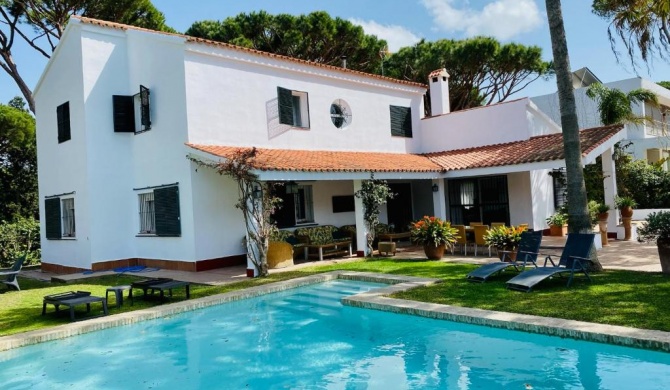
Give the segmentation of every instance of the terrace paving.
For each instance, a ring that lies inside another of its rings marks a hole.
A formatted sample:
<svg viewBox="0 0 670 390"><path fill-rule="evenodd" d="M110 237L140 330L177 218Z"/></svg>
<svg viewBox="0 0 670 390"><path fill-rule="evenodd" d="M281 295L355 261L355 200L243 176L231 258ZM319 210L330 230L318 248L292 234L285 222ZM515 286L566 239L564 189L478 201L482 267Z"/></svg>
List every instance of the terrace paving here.
<svg viewBox="0 0 670 390"><path fill-rule="evenodd" d="M609 244L598 252L599 260L605 269L614 269L649 272L660 272L661 268L656 245L631 241L609 240ZM146 277L166 277L196 283L211 285L220 285L240 281L246 279L246 266L240 265L207 271L197 272L162 270L147 272L131 273L134 275ZM53 274L36 269L22 271L21 276L41 280L50 280L67 283L98 276L114 274L114 271L60 275ZM474 257L470 248L467 256L457 253L453 255L448 254L440 261L445 262L480 264L492 261L487 255ZM406 242L400 242L396 258L411 259L425 259L422 247L410 245ZM299 261L293 266L269 271L272 273L284 272L318 264L329 264L354 261L359 258L344 258L332 259L321 261ZM560 237L543 237L542 254L559 254L566 238ZM539 260L544 261L542 256Z"/></svg>

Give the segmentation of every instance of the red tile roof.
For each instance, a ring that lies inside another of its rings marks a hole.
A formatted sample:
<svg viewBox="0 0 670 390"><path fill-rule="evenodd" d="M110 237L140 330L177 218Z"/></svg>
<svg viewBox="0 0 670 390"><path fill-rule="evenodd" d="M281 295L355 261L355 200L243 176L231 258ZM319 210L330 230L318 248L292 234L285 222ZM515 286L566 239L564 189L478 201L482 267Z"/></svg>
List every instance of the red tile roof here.
<svg viewBox="0 0 670 390"><path fill-rule="evenodd" d="M447 171L512 165L559 160L564 159L563 146L563 137L562 133L533 137L528 140L464 149L424 154L429 159L442 167ZM583 157L624 129L622 125L608 126L588 129L580 131L580 139Z"/></svg>
<svg viewBox="0 0 670 390"><path fill-rule="evenodd" d="M431 172L440 173L448 171L512 165L559 160L563 160L563 140L562 133L533 137L528 140L472 148L418 155L410 154L367 152L321 151L258 148L258 154L255 162L257 169L264 171L338 172L405 172L420 173ZM623 130L622 125L586 129L580 132L582 155L587 154ZM191 148L205 152L221 158L228 158L236 151L250 148L226 146L187 144Z"/></svg>
<svg viewBox="0 0 670 390"><path fill-rule="evenodd" d="M184 38L187 42L211 45L262 56L284 60L311 66L348 73L364 77L379 79L389 82L413 86L426 89L427 85L425 84L398 79L359 71L340 67L291 57L239 46L227 43L204 39L181 34L158 31L124 24L96 19L76 15L71 18L79 19L82 23L123 30L135 30Z"/></svg>
<svg viewBox="0 0 670 390"><path fill-rule="evenodd" d="M257 169L264 171L291 171L314 172L441 172L444 170L440 166L421 155L394 153L362 152L324 151L268 149L257 148L258 152L255 163ZM238 150L250 148L187 144L192 148L226 159Z"/></svg>

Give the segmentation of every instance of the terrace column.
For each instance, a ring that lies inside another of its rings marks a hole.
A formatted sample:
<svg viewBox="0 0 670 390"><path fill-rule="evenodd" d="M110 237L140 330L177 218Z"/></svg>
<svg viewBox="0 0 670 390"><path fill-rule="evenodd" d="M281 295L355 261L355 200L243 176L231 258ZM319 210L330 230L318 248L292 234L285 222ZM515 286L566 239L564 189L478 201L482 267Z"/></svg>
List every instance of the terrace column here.
<svg viewBox="0 0 670 390"><path fill-rule="evenodd" d="M433 198L434 216L442 219L443 220L447 220L446 204L445 189L445 183L444 179L440 178L441 179L433 179L432 182L433 194ZM437 187L437 191L433 190Z"/></svg>
<svg viewBox="0 0 670 390"><path fill-rule="evenodd" d="M357 245L356 252L359 257L368 255L367 250L367 242L366 238L367 234L367 231L364 218L364 209L362 199L354 196L355 204L355 212L356 234L356 239ZM362 188L362 180L353 180L354 194Z"/></svg>
<svg viewBox="0 0 670 390"><path fill-rule="evenodd" d="M601 157L602 161L602 171L604 179L604 203L610 206L610 211L608 219L608 231L615 232L618 224L618 213L615 209L615 205L614 200L617 194L615 164L613 158L613 146L602 153Z"/></svg>

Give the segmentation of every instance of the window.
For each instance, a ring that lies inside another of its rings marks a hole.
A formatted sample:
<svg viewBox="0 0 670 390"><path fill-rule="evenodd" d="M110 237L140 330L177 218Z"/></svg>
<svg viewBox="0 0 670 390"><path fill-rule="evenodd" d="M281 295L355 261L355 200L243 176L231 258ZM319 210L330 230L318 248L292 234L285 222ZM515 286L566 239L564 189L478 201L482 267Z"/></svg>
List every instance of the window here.
<svg viewBox="0 0 670 390"><path fill-rule="evenodd" d="M394 136L406 137L411 138L412 136L412 126L411 107L403 107L390 105L390 109L391 135Z"/></svg>
<svg viewBox="0 0 670 390"><path fill-rule="evenodd" d="M277 87L278 99L279 123L301 128L309 128L308 94L305 92L295 91L287 89L281 87Z"/></svg>
<svg viewBox="0 0 670 390"><path fill-rule="evenodd" d="M273 217L279 228L292 227L301 224L314 223L313 198L312 185L298 185L295 193L286 193L286 186L276 186L274 189L276 196L282 199L282 206L274 211Z"/></svg>
<svg viewBox="0 0 670 390"><path fill-rule="evenodd" d="M352 119L351 110L347 102L341 99L337 99L331 104L330 111L331 120L333 124L336 128L341 129L346 128L350 124Z"/></svg>
<svg viewBox="0 0 670 390"><path fill-rule="evenodd" d="M139 234L156 234L155 219L154 196L153 191L148 193L143 193L138 195L139 199L139 207L140 227Z"/></svg>
<svg viewBox="0 0 670 390"><path fill-rule="evenodd" d="M138 194L139 216L139 234L144 234L160 236L181 236L179 197L179 191L178 186L168 186L166 187L158 187L149 192L145 192Z"/></svg>
<svg viewBox="0 0 670 390"><path fill-rule="evenodd" d="M60 143L67 141L71 139L70 116L69 101L57 107L56 111L57 115L58 141Z"/></svg>
<svg viewBox="0 0 670 390"><path fill-rule="evenodd" d="M46 238L58 240L64 238L72 238L76 237L75 208L74 197L61 197L56 196L45 199L45 215L44 219L46 231Z"/></svg>
<svg viewBox="0 0 670 390"><path fill-rule="evenodd" d="M137 133L147 131L151 129L150 90L140 84L140 93L133 95L112 95L113 107L114 132L127 133ZM139 119L140 127L136 128L136 112L139 112Z"/></svg>

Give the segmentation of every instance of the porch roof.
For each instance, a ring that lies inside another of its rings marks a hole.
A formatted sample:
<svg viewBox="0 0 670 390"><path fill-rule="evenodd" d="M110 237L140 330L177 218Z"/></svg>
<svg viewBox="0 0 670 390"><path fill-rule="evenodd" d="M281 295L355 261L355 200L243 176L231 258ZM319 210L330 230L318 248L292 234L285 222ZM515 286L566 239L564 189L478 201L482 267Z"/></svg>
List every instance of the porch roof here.
<svg viewBox="0 0 670 390"><path fill-rule="evenodd" d="M271 149L257 148L258 153L254 162L257 170L264 171L328 172L399 172L422 173L439 173L445 170L438 164L421 155L398 153L330 151L305 150ZM191 148L222 158L228 158L237 151L251 148L245 147L187 144Z"/></svg>
<svg viewBox="0 0 670 390"><path fill-rule="evenodd" d="M428 159L441 166L446 171L451 171L515 165L564 160L563 133L554 134L532 137L527 140L463 149L424 154ZM587 129L580 131L580 138L582 153L582 157L586 157L590 153L614 137L623 130L623 125L613 125Z"/></svg>
<svg viewBox="0 0 670 390"><path fill-rule="evenodd" d="M564 160L562 132L555 134L532 137L527 140L471 148L424 154L302 150L257 148L258 153L254 162L257 170L267 172L301 172L310 174L317 173L346 172L363 173L371 172L386 173L404 173L441 175L449 172L498 168L515 166L520 169L533 169L537 164ZM582 156L585 160L594 152L600 152L600 147L618 141L623 130L622 124L581 130L580 135ZM221 158L230 158L236 151L250 149L249 147L192 144L188 143L190 148Z"/></svg>

